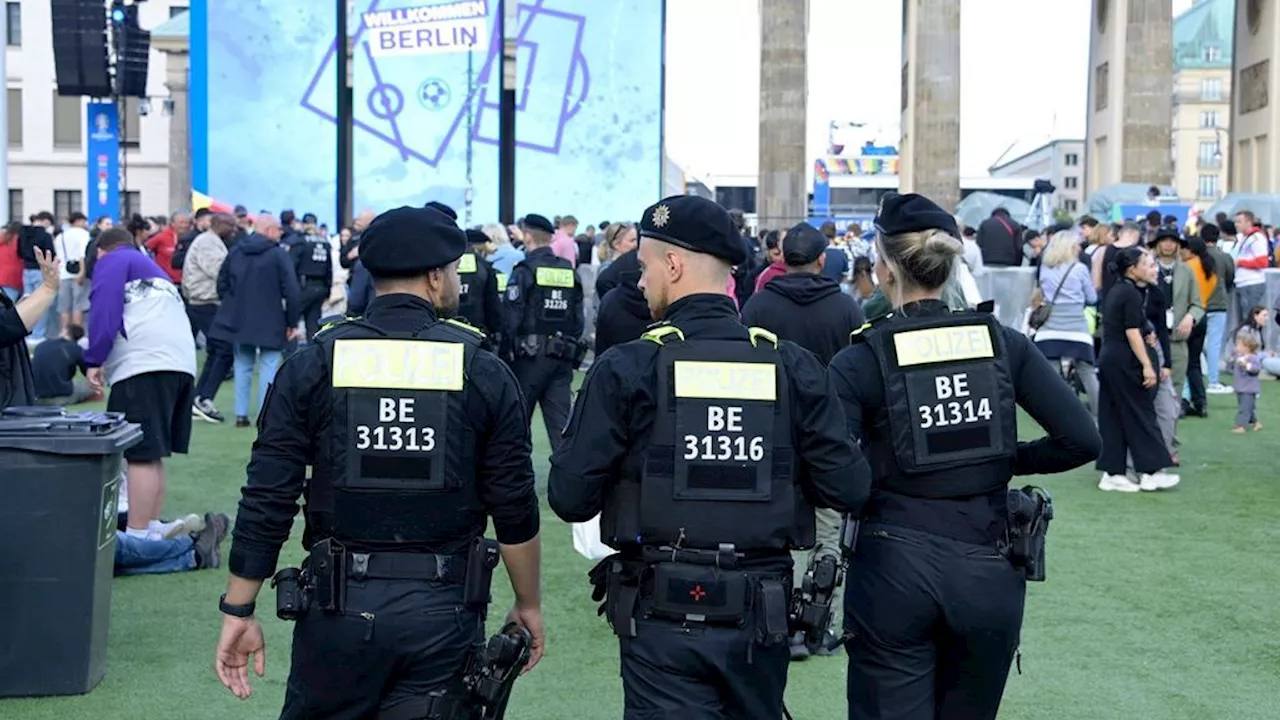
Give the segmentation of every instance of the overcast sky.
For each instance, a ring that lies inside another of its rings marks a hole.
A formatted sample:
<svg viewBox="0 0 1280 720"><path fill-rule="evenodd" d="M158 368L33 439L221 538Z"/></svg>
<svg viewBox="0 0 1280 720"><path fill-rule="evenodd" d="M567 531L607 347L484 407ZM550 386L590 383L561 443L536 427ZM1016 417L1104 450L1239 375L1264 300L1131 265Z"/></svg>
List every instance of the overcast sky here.
<svg viewBox="0 0 1280 720"><path fill-rule="evenodd" d="M963 0L961 19L961 173L979 177L1014 141L1026 145L1054 137L1084 138L1088 72L1089 28L1092 0ZM687 173L696 177L735 175L755 176L758 168L759 26L758 0L667 0L666 150ZM899 121L901 58L901 3L897 0L810 0L808 75L807 156L816 157L826 146L828 122L862 122L894 135ZM1171 0L1175 14L1191 6L1192 0Z"/></svg>

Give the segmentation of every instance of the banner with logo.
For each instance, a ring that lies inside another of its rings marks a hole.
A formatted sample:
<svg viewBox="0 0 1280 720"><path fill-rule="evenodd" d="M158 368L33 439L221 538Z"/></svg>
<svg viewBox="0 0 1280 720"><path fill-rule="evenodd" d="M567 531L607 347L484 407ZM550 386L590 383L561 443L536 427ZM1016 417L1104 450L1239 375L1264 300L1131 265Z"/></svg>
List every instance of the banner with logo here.
<svg viewBox="0 0 1280 720"><path fill-rule="evenodd" d="M87 120L88 136L86 157L87 161L86 214L91 223L100 217L107 216L118 222L120 205L119 190L119 143L117 106L110 102L90 101L87 105Z"/></svg>

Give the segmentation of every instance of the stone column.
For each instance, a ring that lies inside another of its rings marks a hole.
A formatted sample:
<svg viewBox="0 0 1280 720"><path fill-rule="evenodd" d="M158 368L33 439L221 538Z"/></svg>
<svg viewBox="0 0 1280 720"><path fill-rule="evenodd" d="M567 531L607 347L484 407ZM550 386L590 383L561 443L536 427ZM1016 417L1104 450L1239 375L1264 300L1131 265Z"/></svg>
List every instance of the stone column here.
<svg viewBox="0 0 1280 720"><path fill-rule="evenodd" d="M900 191L924 194L948 211L953 210L960 200L959 172L960 118L960 0L903 0L902 139L900 150Z"/></svg>
<svg viewBox="0 0 1280 720"><path fill-rule="evenodd" d="M807 218L807 189L805 182L807 171L806 141L808 0L761 0L761 64L759 136L759 174L756 208L762 227L788 227Z"/></svg>
<svg viewBox="0 0 1280 720"><path fill-rule="evenodd" d="M189 82L189 55L187 51L175 52L166 52L166 85L172 105L169 136L169 207L173 210L190 207L192 200L192 178L188 92Z"/></svg>
<svg viewBox="0 0 1280 720"><path fill-rule="evenodd" d="M1280 97L1280 68L1272 64L1280 50L1280 7L1277 0L1236 0L1236 28L1233 61L1231 139L1229 191L1236 192L1271 193L1280 191L1280 114L1270 102L1270 97Z"/></svg>

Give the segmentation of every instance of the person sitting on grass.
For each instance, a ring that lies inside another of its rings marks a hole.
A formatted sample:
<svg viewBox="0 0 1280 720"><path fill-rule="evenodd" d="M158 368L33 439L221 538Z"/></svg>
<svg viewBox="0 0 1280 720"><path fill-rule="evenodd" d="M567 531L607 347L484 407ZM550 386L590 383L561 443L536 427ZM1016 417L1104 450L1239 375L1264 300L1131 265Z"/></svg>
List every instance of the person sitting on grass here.
<svg viewBox="0 0 1280 720"><path fill-rule="evenodd" d="M168 536L159 539L141 538L117 529L114 563L114 575L121 576L148 574L162 574L203 569L215 569L221 566L220 544L226 536L230 525L230 518L224 514L207 513L202 517L191 513L171 526Z"/></svg>
<svg viewBox="0 0 1280 720"><path fill-rule="evenodd" d="M37 403L46 406L69 406L84 402L95 395L86 380L75 380L77 374L86 372L82 347L79 343L85 334L83 327L76 324L67 324L57 338L39 344L34 350L32 360L33 381Z"/></svg>

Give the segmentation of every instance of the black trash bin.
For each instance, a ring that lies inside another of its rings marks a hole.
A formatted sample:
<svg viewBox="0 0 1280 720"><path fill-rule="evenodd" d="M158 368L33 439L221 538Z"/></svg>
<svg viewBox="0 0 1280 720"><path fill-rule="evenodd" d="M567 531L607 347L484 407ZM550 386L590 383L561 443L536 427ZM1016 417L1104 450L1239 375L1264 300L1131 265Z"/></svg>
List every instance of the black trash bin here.
<svg viewBox="0 0 1280 720"><path fill-rule="evenodd" d="M139 425L127 423L121 413L87 412L64 413L62 409L13 407L0 414L0 516L0 697L73 695L89 692L103 679L105 671L122 453L143 439Z"/></svg>

